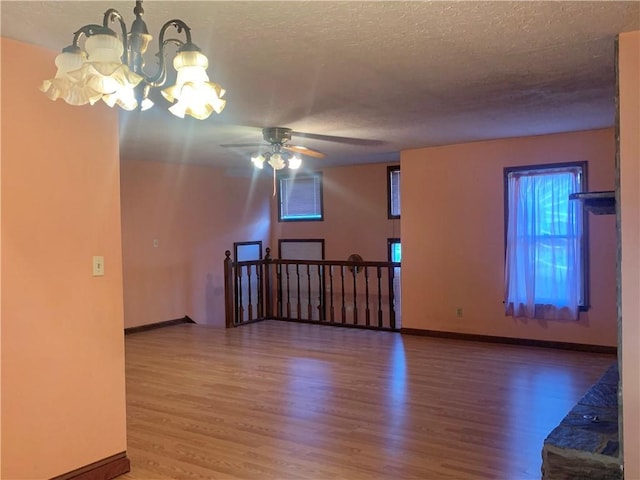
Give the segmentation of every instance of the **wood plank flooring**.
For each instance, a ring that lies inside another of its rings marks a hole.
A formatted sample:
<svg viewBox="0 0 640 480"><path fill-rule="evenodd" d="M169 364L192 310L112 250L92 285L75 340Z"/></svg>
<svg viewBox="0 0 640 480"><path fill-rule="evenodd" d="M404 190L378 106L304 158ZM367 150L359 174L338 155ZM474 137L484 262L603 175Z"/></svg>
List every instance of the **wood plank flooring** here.
<svg viewBox="0 0 640 480"><path fill-rule="evenodd" d="M119 479L143 480L180 479L478 479L523 480L540 479L540 454L544 438L616 358L608 355L401 335L392 333L270 321L228 330L196 325L181 325L126 336L128 451L133 470Z"/></svg>

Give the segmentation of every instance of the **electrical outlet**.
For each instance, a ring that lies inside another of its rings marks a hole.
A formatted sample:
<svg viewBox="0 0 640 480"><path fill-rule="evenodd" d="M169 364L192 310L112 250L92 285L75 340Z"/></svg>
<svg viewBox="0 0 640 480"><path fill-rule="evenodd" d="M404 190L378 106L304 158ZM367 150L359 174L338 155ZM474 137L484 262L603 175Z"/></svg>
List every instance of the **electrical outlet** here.
<svg viewBox="0 0 640 480"><path fill-rule="evenodd" d="M461 307L457 307L456 314L458 318L462 318L463 316L463 308Z"/></svg>

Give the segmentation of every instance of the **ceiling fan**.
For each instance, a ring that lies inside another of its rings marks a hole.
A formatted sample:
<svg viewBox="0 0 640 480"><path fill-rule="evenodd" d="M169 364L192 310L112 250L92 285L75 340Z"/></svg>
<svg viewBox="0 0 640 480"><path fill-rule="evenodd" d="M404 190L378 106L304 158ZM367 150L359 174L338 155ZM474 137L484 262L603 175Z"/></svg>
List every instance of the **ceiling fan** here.
<svg viewBox="0 0 640 480"><path fill-rule="evenodd" d="M254 165L259 168L263 168L265 160L275 170L279 170L288 165L290 169L296 169L302 164L299 155L303 155L318 158L326 158L325 154L319 151L300 145L294 145L290 143L292 136L320 140L358 145L377 145L381 143L379 141L299 132L294 131L290 128L282 127L268 127L262 129L263 139L268 145L261 143L223 144L220 146L229 148L258 147L268 147L269 151L264 153L260 152L253 155L251 160Z"/></svg>
<svg viewBox="0 0 640 480"><path fill-rule="evenodd" d="M283 127L269 127L262 129L263 137L264 141L268 143L269 151L265 153L259 152L251 156L251 160L254 165L259 168L263 168L265 160L275 170L283 169L287 163L290 169L297 169L302 164L299 155L305 155L317 158L323 158L327 155L323 153L303 146L289 144L293 133L292 129ZM265 147L264 143L247 143L245 144L223 144L222 147Z"/></svg>

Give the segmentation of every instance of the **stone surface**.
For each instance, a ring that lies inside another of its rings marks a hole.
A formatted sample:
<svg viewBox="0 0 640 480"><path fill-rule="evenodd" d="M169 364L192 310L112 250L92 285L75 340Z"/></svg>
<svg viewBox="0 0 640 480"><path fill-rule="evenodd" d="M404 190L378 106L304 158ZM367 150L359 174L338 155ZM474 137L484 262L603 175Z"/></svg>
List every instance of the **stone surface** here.
<svg viewBox="0 0 640 480"><path fill-rule="evenodd" d="M598 383L603 384L615 385L617 387L619 379L618 364L616 363L611 366L599 380Z"/></svg>
<svg viewBox="0 0 640 480"><path fill-rule="evenodd" d="M575 451L571 452L564 451L560 452L550 451L546 451L543 458L542 476L543 480L622 480L623 476L618 462L605 462L597 458L588 458Z"/></svg>
<svg viewBox="0 0 640 480"><path fill-rule="evenodd" d="M543 480L585 479L594 480L615 480L622 479L621 462L619 455L618 422L618 371L616 363L594 384L544 441L542 453L543 461L542 468Z"/></svg>
<svg viewBox="0 0 640 480"><path fill-rule="evenodd" d="M579 404L586 405L617 408L617 385L606 384L602 383L596 383L585 395L579 402Z"/></svg>

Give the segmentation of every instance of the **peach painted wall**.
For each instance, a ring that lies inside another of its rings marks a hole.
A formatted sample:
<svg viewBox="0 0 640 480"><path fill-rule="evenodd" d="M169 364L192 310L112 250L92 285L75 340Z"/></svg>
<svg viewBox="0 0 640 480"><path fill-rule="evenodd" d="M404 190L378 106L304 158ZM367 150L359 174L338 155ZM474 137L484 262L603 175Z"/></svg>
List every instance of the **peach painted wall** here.
<svg viewBox="0 0 640 480"><path fill-rule="evenodd" d="M2 375L1 373L2 367L2 307L2 256L2 193L1 195L2 187L2 154L0 150L0 478L2 478L2 408ZM0 62L0 116L2 111L2 97L1 93L2 89L2 62ZM0 60L2 57L2 47L3 43L0 37ZM1 151L2 140L2 136L0 133L0 149Z"/></svg>
<svg viewBox="0 0 640 480"><path fill-rule="evenodd" d="M620 144L620 208L621 230L621 314L622 318L621 333L621 350L623 410L623 442L625 479L640 479L640 285L640 97L638 92L640 83L640 32L636 31L619 35L619 60Z"/></svg>
<svg viewBox="0 0 640 480"><path fill-rule="evenodd" d="M2 377L2 479L40 479L55 476L126 450L126 434L120 212L117 114L106 106L76 107L49 100L36 89L42 79L54 76L54 52L2 38L2 124L1 128L2 196ZM95 254L105 257L105 277L92 277L92 258Z"/></svg>
<svg viewBox="0 0 640 480"><path fill-rule="evenodd" d="M2 156L0 151L0 478L2 478L2 400L2 377L1 373L2 365L2 305L2 224L2 197L1 193L2 179ZM2 97L1 93L2 89L2 62L0 62L0 115L2 111ZM0 60L2 57L2 45L3 43L0 37ZM2 137L0 133L0 149L1 151Z"/></svg>
<svg viewBox="0 0 640 480"><path fill-rule="evenodd" d="M409 150L401 152L402 180L403 281L402 298L404 327L419 329L612 346L616 345L616 232L614 215L589 216L591 309L582 314L578 322L524 321L505 316L503 305L504 279L504 203L503 168L510 166L588 160L589 190L614 190L615 142L613 128L591 131L509 139ZM464 309L462 318L456 317L458 307Z"/></svg>
<svg viewBox="0 0 640 480"><path fill-rule="evenodd" d="M325 259L330 260L347 260L350 254L357 253L369 261L386 261L388 256L387 249L387 238L400 238L400 220L388 220L387 193L387 166L395 164L373 164L326 168L322 170L323 180L324 222L278 222L278 211L277 198L272 199L272 228L271 247L275 258L278 254L278 239L325 238Z"/></svg>
<svg viewBox="0 0 640 480"><path fill-rule="evenodd" d="M132 327L190 316L196 323L224 326L224 290L223 265L225 249L233 252L233 242L261 240L266 248L269 234L269 203L271 183L267 176L256 181L245 177L228 176L224 169L205 166L127 159L121 159L121 173L125 327ZM153 239L158 240L158 247L153 246Z"/></svg>

